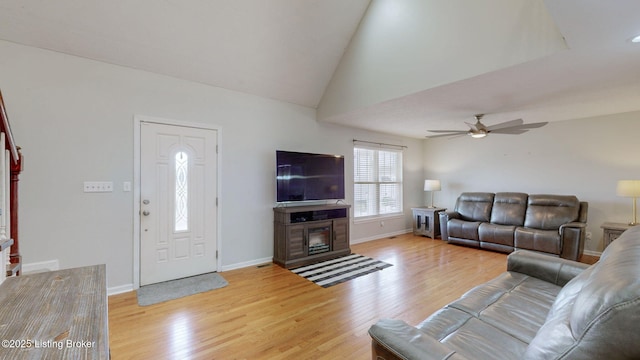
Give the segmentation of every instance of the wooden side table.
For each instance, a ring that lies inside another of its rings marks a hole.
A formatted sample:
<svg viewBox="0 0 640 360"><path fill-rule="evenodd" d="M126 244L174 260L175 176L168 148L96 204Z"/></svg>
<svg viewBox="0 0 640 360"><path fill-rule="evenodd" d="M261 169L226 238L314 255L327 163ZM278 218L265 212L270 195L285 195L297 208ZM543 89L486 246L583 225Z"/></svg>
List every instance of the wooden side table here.
<svg viewBox="0 0 640 360"><path fill-rule="evenodd" d="M426 207L420 207L418 208L412 208L413 218L413 234L418 235L431 237L433 240L440 234L439 215L438 213L447 209L443 208L433 207L434 208Z"/></svg>
<svg viewBox="0 0 640 360"><path fill-rule="evenodd" d="M603 250L613 241L617 238L626 230L632 227L634 225L630 225L622 223L605 222L601 227L604 233L604 245Z"/></svg>

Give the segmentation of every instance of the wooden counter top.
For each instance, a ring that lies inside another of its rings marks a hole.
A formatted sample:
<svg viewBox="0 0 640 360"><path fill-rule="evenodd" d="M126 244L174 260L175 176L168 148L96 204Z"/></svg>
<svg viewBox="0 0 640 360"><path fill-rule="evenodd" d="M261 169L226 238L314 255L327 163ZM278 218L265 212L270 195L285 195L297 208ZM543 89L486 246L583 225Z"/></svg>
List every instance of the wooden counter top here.
<svg viewBox="0 0 640 360"><path fill-rule="evenodd" d="M7 278L0 286L0 358L14 359L109 359L107 304L106 287L106 265L101 265L90 266Z"/></svg>

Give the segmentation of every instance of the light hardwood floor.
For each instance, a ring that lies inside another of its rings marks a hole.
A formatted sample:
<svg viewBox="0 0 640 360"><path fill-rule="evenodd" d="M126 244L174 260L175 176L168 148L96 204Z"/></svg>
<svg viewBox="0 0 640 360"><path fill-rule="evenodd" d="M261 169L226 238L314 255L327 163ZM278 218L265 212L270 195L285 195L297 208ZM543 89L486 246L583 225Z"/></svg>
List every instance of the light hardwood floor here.
<svg viewBox="0 0 640 360"><path fill-rule="evenodd" d="M441 307L454 300L472 287L495 277L506 269L506 255L447 244L441 241L407 234L401 236L352 245L353 252L393 264L392 267L328 288L322 288L276 265L269 264L220 273L230 283L227 287L147 307L138 307L135 292L110 296L109 301L109 326L112 360L127 359L371 359L368 328L380 318L398 318L416 324Z"/></svg>

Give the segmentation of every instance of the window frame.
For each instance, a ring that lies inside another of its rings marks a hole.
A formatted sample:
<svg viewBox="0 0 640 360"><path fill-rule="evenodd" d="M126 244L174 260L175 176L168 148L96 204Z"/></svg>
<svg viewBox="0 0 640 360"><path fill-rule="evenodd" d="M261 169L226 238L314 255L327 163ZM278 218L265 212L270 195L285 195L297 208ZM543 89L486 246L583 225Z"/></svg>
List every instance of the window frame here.
<svg viewBox="0 0 640 360"><path fill-rule="evenodd" d="M375 147L356 144L353 148L354 153L353 164L353 168L354 172L353 177L353 199L354 209L353 214L354 222L362 222L373 221L381 218L404 217L403 191L404 193L403 154L402 149L386 147ZM358 215L358 205L356 197L358 192L356 189L359 184L375 185L375 214L362 215ZM358 169L358 157L356 153L358 149L370 151L374 151L374 164L373 171L370 175L375 181L357 181L359 173ZM397 153L397 158L396 181L385 181L381 180L379 162L381 152L388 152ZM397 211L381 213L382 203L380 188L385 184L394 184L398 185L397 207Z"/></svg>

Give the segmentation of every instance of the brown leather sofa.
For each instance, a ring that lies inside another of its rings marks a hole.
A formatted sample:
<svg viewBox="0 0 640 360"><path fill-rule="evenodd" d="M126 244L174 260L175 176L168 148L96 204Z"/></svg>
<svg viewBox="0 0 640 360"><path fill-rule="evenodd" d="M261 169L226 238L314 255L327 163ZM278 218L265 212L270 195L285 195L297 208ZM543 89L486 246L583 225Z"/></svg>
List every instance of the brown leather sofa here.
<svg viewBox="0 0 640 360"><path fill-rule="evenodd" d="M460 298L434 313L417 326L411 326L401 320L388 319L379 321L368 330L372 338L373 360L418 359L422 360L441 359L455 360L510 359L640 359L640 277L640 225L626 231L606 248L598 263L591 266L573 261L524 250L516 251L508 256L507 271L496 278L469 291Z"/></svg>
<svg viewBox="0 0 640 360"><path fill-rule="evenodd" d="M514 192L491 193L479 192L467 192L460 195L453 211L440 212L441 238L450 243L509 253L518 249L530 250L558 256L572 260L579 260L583 253L586 231L588 203L579 201L574 195L532 195Z"/></svg>

